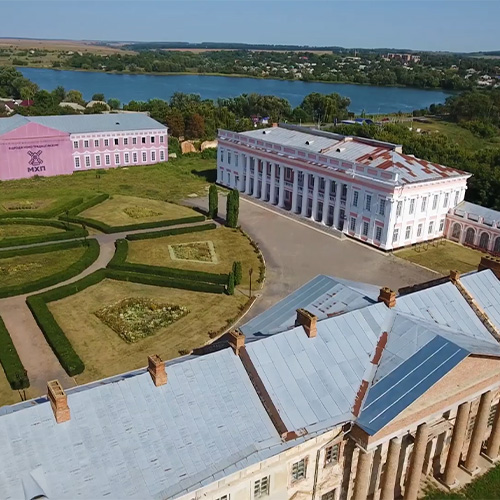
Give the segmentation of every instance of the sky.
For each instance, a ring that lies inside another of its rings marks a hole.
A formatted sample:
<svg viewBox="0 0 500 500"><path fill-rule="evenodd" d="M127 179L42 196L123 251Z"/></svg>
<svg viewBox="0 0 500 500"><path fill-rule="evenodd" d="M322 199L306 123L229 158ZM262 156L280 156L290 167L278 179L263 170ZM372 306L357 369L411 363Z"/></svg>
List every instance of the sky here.
<svg viewBox="0 0 500 500"><path fill-rule="evenodd" d="M230 42L333 46L375 48L393 48L441 51L461 51L500 50L500 0L418 0L349 0L345 1L329 0L224 0L220 1L168 0L84 0L32 1L24 0L8 1L0 0L1 17L11 22L0 22L0 37L137 41Z"/></svg>

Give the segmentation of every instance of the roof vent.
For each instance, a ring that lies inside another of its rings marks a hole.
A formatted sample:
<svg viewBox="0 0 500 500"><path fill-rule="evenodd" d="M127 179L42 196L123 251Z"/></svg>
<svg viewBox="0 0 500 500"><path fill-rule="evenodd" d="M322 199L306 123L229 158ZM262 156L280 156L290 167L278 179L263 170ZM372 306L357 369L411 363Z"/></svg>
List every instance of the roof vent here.
<svg viewBox="0 0 500 500"><path fill-rule="evenodd" d="M271 131L267 130L263 130L262 133L265 135L269 133Z"/></svg>
<svg viewBox="0 0 500 500"><path fill-rule="evenodd" d="M115 122L116 125L120 125L120 122Z"/></svg>
<svg viewBox="0 0 500 500"><path fill-rule="evenodd" d="M306 140L305 144L308 145L314 144L313 143L314 141L312 140Z"/></svg>
<svg viewBox="0 0 500 500"><path fill-rule="evenodd" d="M340 153L344 151L346 149L344 148L337 148L336 151L338 153Z"/></svg>
<svg viewBox="0 0 500 500"><path fill-rule="evenodd" d="M369 156L368 159L368 160L372 161L373 160L373 156Z"/></svg>

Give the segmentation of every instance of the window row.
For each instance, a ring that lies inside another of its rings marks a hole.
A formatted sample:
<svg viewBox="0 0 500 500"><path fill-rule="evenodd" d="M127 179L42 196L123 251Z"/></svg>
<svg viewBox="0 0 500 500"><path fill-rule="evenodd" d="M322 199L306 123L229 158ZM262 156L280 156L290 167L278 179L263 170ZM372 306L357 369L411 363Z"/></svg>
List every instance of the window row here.
<svg viewBox="0 0 500 500"><path fill-rule="evenodd" d="M231 151L227 151L227 157L226 155L227 160L227 164L231 165L232 156L232 152ZM239 160L239 155L235 153L234 156L234 166L238 168ZM225 153L223 149L219 149L220 159L221 162L224 162ZM254 164L256 164L255 161L254 159Z"/></svg>
<svg viewBox="0 0 500 500"><path fill-rule="evenodd" d="M436 210L438 206L439 198L439 194L435 194L431 196L423 196L420 200L420 204L419 209L421 213L426 213L428 206L428 200L432 199L431 210ZM413 198L409 200L408 209L408 214L412 215L416 213L418 209L417 204L417 199ZM450 193L444 193L442 208L452 208L449 206L450 200ZM398 200L396 207L396 216L399 217L403 214L403 202ZM459 202L460 191L456 191L454 195L454 202L453 207L457 206Z"/></svg>
<svg viewBox="0 0 500 500"><path fill-rule="evenodd" d="M361 236L368 238L369 236L369 232L370 224L366 221L362 221L361 232ZM380 242L382 238L382 232L383 228L379 225L375 225L375 231L374 240ZM350 217L349 227L350 231L356 233L357 221L357 217Z"/></svg>
<svg viewBox="0 0 500 500"><path fill-rule="evenodd" d="M412 237L413 225L407 225L405 229L405 233L404 238L405 241L410 240ZM434 234L435 230L435 221L430 221L427 227L427 234L430 235ZM418 238L422 236L424 229L424 224L420 223L417 227L417 231L416 236ZM400 236L399 232L399 228L395 228L393 235L393 243L397 242ZM438 232L440 233L444 230L445 219L441 219L439 223Z"/></svg>
<svg viewBox="0 0 500 500"><path fill-rule="evenodd" d="M165 150L160 150L157 157L157 151L151 151L148 159L148 152L144 151L140 154L137 152L128 153L128 152L123 153L105 154L104 155L98 154L92 156L88 155L83 157L83 165L87 168L91 168L91 159L93 156L95 166L99 167L103 165L108 166L112 165L112 159L114 165L122 165L122 156L123 154L123 164L134 164L139 162L139 158L141 158L141 164L149 161L156 162L158 158L161 162L165 160ZM77 156L78 157L74 157L74 164L76 170L82 167L82 158Z"/></svg>
<svg viewBox="0 0 500 500"><path fill-rule="evenodd" d="M373 194L366 194L364 200L363 209L366 211L371 212L373 207ZM376 207L376 212L380 215L385 216L386 200L382 198L379 199L378 207ZM356 190L353 190L352 206L358 207L360 203L359 196L360 196L360 192Z"/></svg>
<svg viewBox="0 0 500 500"><path fill-rule="evenodd" d="M91 144L95 147L99 147L102 145L105 147L109 147L110 145L119 146L121 141L121 145L126 146L130 144L132 145L143 144L148 144L146 143L155 144L157 136L149 136L149 142L148 140L148 136L142 136L136 137L111 138L87 140L73 140L73 148L78 149L83 142L83 148L88 148ZM161 135L157 137L159 138L159 143L164 143L165 136Z"/></svg>

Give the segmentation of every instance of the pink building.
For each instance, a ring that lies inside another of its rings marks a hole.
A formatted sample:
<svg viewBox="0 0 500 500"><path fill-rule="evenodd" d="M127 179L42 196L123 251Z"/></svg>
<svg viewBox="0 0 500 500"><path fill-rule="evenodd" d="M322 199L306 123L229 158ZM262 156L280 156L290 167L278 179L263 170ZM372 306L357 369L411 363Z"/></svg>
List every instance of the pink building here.
<svg viewBox="0 0 500 500"><path fill-rule="evenodd" d="M167 127L146 115L141 113L119 114L45 116L27 117L19 115L0 119L0 180L26 178L35 175L51 176L71 173L81 170L152 164L168 160L168 144Z"/></svg>

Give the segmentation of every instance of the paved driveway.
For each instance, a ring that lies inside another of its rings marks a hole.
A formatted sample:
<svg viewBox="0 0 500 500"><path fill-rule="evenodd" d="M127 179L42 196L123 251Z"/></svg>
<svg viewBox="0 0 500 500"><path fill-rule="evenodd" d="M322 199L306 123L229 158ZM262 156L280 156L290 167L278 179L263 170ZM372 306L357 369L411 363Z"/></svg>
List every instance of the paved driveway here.
<svg viewBox="0 0 500 500"><path fill-rule="evenodd" d="M383 253L347 238L342 241L308 224L302 224L299 219L284 216L262 203L240 196L240 225L259 245L266 260L267 268L267 282L262 295L245 319L247 320L266 309L317 275L322 274L389 287L394 289L436 278L437 274L391 255ZM190 199L191 204L206 207L206 199ZM221 197L219 204L223 213L225 206L225 198Z"/></svg>

